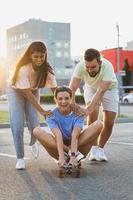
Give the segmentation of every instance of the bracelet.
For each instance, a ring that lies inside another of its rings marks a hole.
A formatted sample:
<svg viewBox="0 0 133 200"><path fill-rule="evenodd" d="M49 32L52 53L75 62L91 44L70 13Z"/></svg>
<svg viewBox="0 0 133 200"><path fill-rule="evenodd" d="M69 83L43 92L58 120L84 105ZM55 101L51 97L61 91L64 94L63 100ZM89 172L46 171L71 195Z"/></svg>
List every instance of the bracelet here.
<svg viewBox="0 0 133 200"><path fill-rule="evenodd" d="M76 153L75 152L71 152L71 156L74 157L76 157Z"/></svg>

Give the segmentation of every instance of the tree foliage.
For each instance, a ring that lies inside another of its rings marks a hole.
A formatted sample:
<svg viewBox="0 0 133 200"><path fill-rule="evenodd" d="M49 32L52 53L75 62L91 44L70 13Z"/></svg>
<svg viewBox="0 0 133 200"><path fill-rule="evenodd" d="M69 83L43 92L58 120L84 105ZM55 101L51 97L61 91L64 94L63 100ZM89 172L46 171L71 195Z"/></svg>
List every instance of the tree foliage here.
<svg viewBox="0 0 133 200"><path fill-rule="evenodd" d="M126 57L124 64L123 70L125 71L125 76L123 76L123 86L130 86L131 82L131 75L130 66L127 58ZM125 92L130 92L130 89L125 89Z"/></svg>

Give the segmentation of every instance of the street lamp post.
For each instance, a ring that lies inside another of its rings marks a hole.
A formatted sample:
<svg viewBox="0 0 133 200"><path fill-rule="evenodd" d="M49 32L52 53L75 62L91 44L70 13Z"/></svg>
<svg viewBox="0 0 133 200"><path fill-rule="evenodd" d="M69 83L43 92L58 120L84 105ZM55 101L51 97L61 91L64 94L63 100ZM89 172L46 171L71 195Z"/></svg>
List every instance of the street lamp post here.
<svg viewBox="0 0 133 200"><path fill-rule="evenodd" d="M117 33L117 70L118 84L118 93L119 97L118 108L118 116L120 116L120 52L119 39L119 35L120 37L119 32L119 24L116 25Z"/></svg>

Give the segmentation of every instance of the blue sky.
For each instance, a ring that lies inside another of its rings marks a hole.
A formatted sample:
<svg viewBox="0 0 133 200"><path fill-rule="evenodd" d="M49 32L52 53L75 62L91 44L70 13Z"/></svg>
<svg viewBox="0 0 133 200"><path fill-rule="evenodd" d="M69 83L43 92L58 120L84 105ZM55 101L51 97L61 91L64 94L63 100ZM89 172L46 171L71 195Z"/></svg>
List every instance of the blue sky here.
<svg viewBox="0 0 133 200"><path fill-rule="evenodd" d="M0 8L0 55L5 55L6 43L6 29L21 23L30 19L30 18L41 19L45 21L70 22L71 26L71 52L72 56L77 56L82 55L85 49L91 47L96 48L100 50L107 48L112 48L117 47L117 35L116 24L119 23L120 33L120 46L125 47L127 41L133 40L133 32L132 21L133 17L132 4L132 0L128 0L124 1L120 0L73 0L39 0L35 1L31 0L21 0L23 1L15 0L10 1L6 0L2 0Z"/></svg>

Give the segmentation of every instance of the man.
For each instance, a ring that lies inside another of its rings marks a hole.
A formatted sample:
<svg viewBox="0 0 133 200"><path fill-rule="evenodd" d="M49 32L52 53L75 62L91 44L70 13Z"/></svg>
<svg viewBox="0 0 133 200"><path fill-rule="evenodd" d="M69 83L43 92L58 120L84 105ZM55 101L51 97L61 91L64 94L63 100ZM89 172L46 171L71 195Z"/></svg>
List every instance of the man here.
<svg viewBox="0 0 133 200"><path fill-rule="evenodd" d="M86 116L89 116L87 120L88 125L92 123L98 119L99 110L99 106L101 102L103 106L104 115L103 113L103 122L104 120L103 128L101 131L99 139L95 145L96 146L93 146L91 150L89 159L91 160L106 161L108 160L105 154L103 149L109 138L112 132L112 128L113 128L118 108L118 99L117 78L116 78L112 64L107 60L103 58L102 59L100 53L98 50L90 48L92 49L86 49L84 56L84 61L78 64L75 69L69 86L72 89L73 93L73 103L75 102L74 98L77 88L79 88L81 80L83 80L85 84L84 87L84 97L86 105L86 109L82 108L78 109L78 106L75 105L76 109L76 111Z"/></svg>
<svg viewBox="0 0 133 200"><path fill-rule="evenodd" d="M75 113L71 111L72 91L71 89L65 86L62 87L58 87L55 91L54 98L55 96L55 101L57 106L53 111L53 116L47 117L46 120L47 124L51 131L51 134L46 132L46 131L39 127L36 127L33 132L34 135L45 148L50 155L54 158L58 160L59 160L59 166L61 167L65 165L67 161L68 166L69 164L73 166L77 165L81 155L82 156L85 157L88 153L93 143L97 137L98 137L103 126L101 121L97 121L92 124L84 130L82 130L83 128L84 122L84 118L80 116L80 117L75 114ZM70 150L71 154L67 154Z"/></svg>

